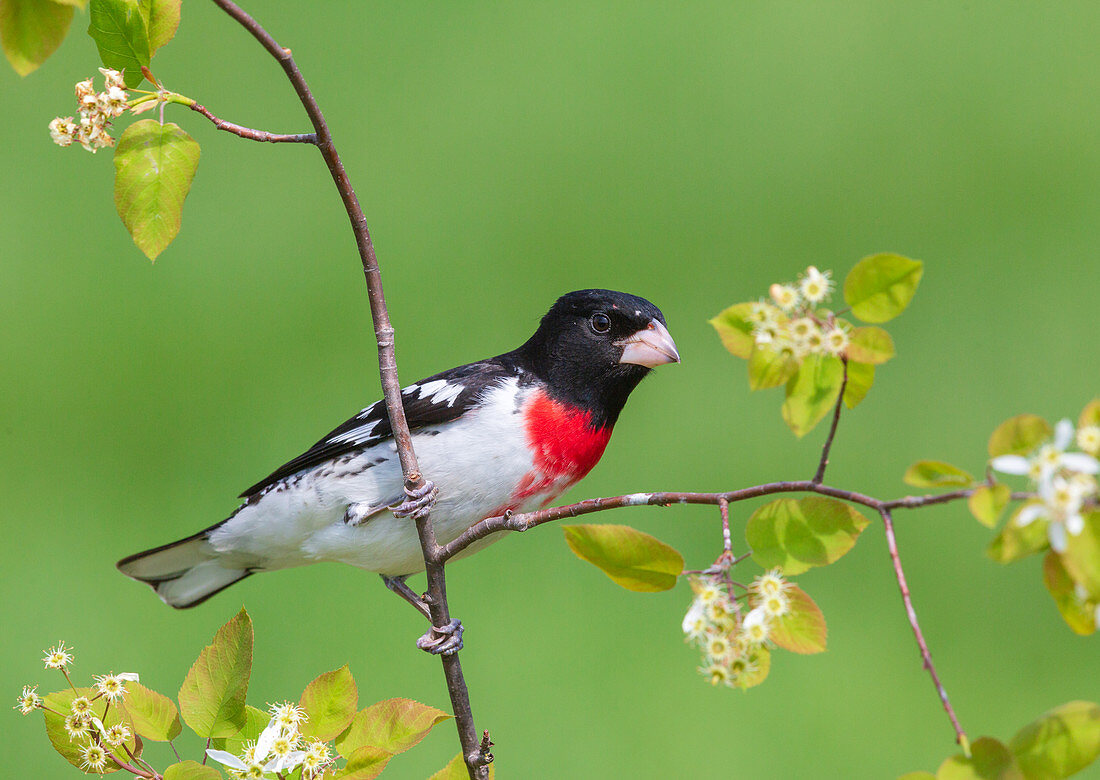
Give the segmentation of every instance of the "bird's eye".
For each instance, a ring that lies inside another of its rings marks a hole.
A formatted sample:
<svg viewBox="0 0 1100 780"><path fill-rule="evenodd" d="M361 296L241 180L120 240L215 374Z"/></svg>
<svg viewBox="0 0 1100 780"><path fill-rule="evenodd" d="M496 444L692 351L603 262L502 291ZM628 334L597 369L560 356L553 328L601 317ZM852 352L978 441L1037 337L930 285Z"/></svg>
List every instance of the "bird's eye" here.
<svg viewBox="0 0 1100 780"><path fill-rule="evenodd" d="M607 314L599 312L591 316L590 323L593 330L598 333L607 333L610 329L611 325L611 321Z"/></svg>

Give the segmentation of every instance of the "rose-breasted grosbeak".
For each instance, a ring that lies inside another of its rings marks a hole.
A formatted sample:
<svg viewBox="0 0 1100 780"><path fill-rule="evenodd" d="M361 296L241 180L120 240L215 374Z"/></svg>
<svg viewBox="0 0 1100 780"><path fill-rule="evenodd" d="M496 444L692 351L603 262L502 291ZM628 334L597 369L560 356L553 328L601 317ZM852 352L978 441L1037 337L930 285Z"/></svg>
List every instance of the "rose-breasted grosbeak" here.
<svg viewBox="0 0 1100 780"><path fill-rule="evenodd" d="M438 542L445 545L482 518L545 506L589 472L600 458L629 394L654 366L680 360L660 310L643 298L609 290L582 290L563 295L545 315L533 336L516 350L440 373L402 389L402 398L420 467L439 491L430 513ZM326 561L340 561L396 579L425 569L415 524L399 510L405 502L403 478L385 405L381 400L361 411L308 450L241 494L246 500L229 518L190 537L124 558L117 566L125 575L151 585L164 602L179 609L194 606L252 573ZM463 555L479 549L504 535L499 533L469 547Z"/></svg>

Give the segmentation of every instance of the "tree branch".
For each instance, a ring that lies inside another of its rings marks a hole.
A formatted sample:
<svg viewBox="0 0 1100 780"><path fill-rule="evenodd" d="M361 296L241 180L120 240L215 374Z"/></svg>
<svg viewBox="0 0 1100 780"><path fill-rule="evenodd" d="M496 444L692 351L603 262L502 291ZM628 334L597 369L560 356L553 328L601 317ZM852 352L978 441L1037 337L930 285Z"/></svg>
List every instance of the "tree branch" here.
<svg viewBox="0 0 1100 780"><path fill-rule="evenodd" d="M833 440L837 430L843 404L844 395L848 379L848 360L845 356L842 360L843 370L843 377L836 403L831 426L824 444L818 468L812 481L819 484L823 481Z"/></svg>
<svg viewBox="0 0 1100 780"><path fill-rule="evenodd" d="M365 216L335 147L331 133L319 107L289 50L279 45L263 27L231 0L212 0L215 4L243 26L281 65L313 125L316 136L315 144L321 153L340 195L354 232L366 281L378 352L380 378L386 406L404 477L406 491L423 487L424 480L420 472L402 402L395 355L394 332L387 310L378 263ZM441 657L463 753L471 780L487 780L489 758L481 750L457 653ZM428 604L434 627L445 627L450 620L446 591L444 564L429 516L424 516L416 521L428 578Z"/></svg>
<svg viewBox="0 0 1100 780"><path fill-rule="evenodd" d="M191 103L188 107L209 119L217 129L229 132L246 139L262 142L281 143L305 143L317 145L318 140L316 133L298 134L277 134L245 127L219 118L214 115L202 105L197 103Z"/></svg>

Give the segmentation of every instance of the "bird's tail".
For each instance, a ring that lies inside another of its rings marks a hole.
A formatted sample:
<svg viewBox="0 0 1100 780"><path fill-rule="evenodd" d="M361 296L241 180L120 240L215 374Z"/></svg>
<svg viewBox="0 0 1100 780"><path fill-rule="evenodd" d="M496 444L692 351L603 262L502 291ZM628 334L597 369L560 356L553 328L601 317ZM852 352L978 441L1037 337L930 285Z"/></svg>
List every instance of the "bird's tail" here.
<svg viewBox="0 0 1100 780"><path fill-rule="evenodd" d="M233 568L222 565L207 540L207 530L190 537L126 557L117 563L118 569L127 576L150 585L161 599L170 606L180 609L196 606L217 593L253 573L251 569Z"/></svg>

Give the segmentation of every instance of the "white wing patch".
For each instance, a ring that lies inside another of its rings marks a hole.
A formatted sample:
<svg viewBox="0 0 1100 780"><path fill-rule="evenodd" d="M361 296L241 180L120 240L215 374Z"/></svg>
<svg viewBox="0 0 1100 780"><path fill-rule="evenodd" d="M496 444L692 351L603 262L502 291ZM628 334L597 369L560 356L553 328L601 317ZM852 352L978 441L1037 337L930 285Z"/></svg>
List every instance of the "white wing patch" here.
<svg viewBox="0 0 1100 780"><path fill-rule="evenodd" d="M333 443L357 443L369 441L371 439L372 433L377 424L377 421L371 421L334 437L330 441Z"/></svg>
<svg viewBox="0 0 1100 780"><path fill-rule="evenodd" d="M436 380L420 386L419 398L424 399L430 395L429 402L435 404L441 404L445 403L448 407L452 406L460 393L465 389L464 385L458 384L452 384L444 380Z"/></svg>

